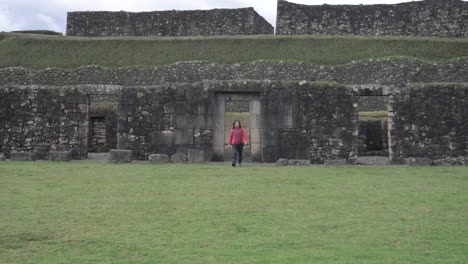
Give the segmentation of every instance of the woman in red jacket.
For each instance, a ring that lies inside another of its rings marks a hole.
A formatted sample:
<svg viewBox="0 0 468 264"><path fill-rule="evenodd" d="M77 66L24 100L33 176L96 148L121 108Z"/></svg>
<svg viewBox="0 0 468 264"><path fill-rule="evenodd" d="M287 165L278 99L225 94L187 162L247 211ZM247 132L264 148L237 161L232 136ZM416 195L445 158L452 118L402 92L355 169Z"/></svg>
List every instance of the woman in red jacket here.
<svg viewBox="0 0 468 264"><path fill-rule="evenodd" d="M236 163L237 161L240 167L242 163L243 148L246 143L247 145L247 136L246 132L244 128L243 129L239 120L236 120L233 125L233 127L230 131L229 138L229 143L228 141L230 148L232 145L233 149L232 162L232 166L235 167Z"/></svg>

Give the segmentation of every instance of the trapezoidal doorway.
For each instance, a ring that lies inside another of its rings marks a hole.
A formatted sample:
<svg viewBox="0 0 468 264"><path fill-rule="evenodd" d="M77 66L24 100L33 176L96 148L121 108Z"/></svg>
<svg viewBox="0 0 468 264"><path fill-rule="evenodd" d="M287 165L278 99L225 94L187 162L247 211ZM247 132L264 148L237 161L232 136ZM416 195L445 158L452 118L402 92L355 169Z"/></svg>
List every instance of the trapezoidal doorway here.
<svg viewBox="0 0 468 264"><path fill-rule="evenodd" d="M244 159L246 161L259 162L263 161L262 130L261 105L259 93L220 93L216 95L215 126L213 136L213 161L229 161L231 156L230 151L227 147L229 133L229 129L235 120L240 120L247 133L248 144L245 146Z"/></svg>

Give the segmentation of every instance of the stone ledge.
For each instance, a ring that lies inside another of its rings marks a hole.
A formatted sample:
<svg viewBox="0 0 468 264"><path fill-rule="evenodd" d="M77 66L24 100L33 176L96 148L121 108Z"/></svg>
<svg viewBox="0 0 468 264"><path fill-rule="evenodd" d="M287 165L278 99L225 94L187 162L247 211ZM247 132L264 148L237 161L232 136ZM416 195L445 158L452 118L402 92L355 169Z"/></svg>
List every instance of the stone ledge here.
<svg viewBox="0 0 468 264"><path fill-rule="evenodd" d="M49 154L49 160L54 161L70 161L72 156L71 155L71 151L50 151Z"/></svg>
<svg viewBox="0 0 468 264"><path fill-rule="evenodd" d="M289 164L289 160L287 159L280 158L276 163L277 166L288 166Z"/></svg>
<svg viewBox="0 0 468 264"><path fill-rule="evenodd" d="M206 153L202 150L190 149L188 151L187 159L189 163L202 163L206 161L205 154Z"/></svg>
<svg viewBox="0 0 468 264"><path fill-rule="evenodd" d="M186 163L187 161L187 155L183 153L175 153L175 154L171 156L171 162L176 163Z"/></svg>
<svg viewBox="0 0 468 264"><path fill-rule="evenodd" d="M11 154L11 160L14 161L34 161L36 160L36 156L34 153L28 152L18 152L12 151Z"/></svg>
<svg viewBox="0 0 468 264"><path fill-rule="evenodd" d="M365 157L361 157L351 158L350 161L351 164L360 165L391 165L391 161L388 157L374 156L363 156Z"/></svg>
<svg viewBox="0 0 468 264"><path fill-rule="evenodd" d="M335 160L325 160L324 163L325 166L339 166L348 165L348 161L345 159L339 159Z"/></svg>
<svg viewBox="0 0 468 264"><path fill-rule="evenodd" d="M164 154L153 154L149 155L149 162L151 163L160 164L164 163L168 163L170 159L168 155Z"/></svg>
<svg viewBox="0 0 468 264"><path fill-rule="evenodd" d="M110 156L109 161L118 163L123 162L131 162L132 160L132 156L133 152L130 150L110 150Z"/></svg>
<svg viewBox="0 0 468 264"><path fill-rule="evenodd" d="M407 161L407 165L412 166L428 166L432 165L433 162L432 159L428 158L408 158Z"/></svg>

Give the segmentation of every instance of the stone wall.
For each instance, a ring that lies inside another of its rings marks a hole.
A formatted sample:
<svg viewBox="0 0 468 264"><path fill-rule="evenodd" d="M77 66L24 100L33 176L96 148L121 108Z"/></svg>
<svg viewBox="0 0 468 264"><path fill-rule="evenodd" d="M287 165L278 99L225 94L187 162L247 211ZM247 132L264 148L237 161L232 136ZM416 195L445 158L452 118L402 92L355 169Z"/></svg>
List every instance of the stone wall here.
<svg viewBox="0 0 468 264"><path fill-rule="evenodd" d="M467 111L468 107L468 84L415 84L403 90L401 94L396 96L392 96L392 100L391 104L393 118L391 132L392 149L396 158L409 157L439 159L449 157L468 156L468 115Z"/></svg>
<svg viewBox="0 0 468 264"><path fill-rule="evenodd" d="M89 152L106 152L112 149L117 149L117 107L119 95L116 91L97 91L89 92L89 116L91 121L99 119L104 122L100 134L104 136L100 140L101 143L96 145L92 137L93 133L90 134ZM92 122L90 125L90 131L92 132L94 128Z"/></svg>
<svg viewBox="0 0 468 264"><path fill-rule="evenodd" d="M457 0L427 0L388 5L329 5L313 6L292 3L285 1L279 0L278 5L276 33L284 35L299 35L314 34L337 35L384 35L417 36L460 37L468 37L468 2Z"/></svg>
<svg viewBox="0 0 468 264"><path fill-rule="evenodd" d="M355 156L357 154L358 128L357 102L358 98L354 90L339 84L328 84L330 85L318 84L320 85L309 86L304 89L300 89L301 107L303 117L304 115L303 128L309 131L311 141L309 146L310 150L310 161L317 163L321 163L326 160L345 159Z"/></svg>
<svg viewBox="0 0 468 264"><path fill-rule="evenodd" d="M298 62L278 62L260 61L248 63L229 65L224 65L206 62L188 62L156 67L146 67L108 68L96 66L81 67L76 69L46 69L38 70L19 67L0 68L0 85L77 85L82 84L136 86L134 85L155 85L167 83L192 83L204 80L283 80L287 81L298 80L319 81L323 80L345 84L366 84L403 85L407 83L426 82L468 82L468 59L456 59L443 64L429 63L414 59L406 58L389 58L378 60L363 60L335 66L323 66Z"/></svg>
<svg viewBox="0 0 468 264"><path fill-rule="evenodd" d="M13 86L0 88L0 150L9 157L11 151L26 152L32 152L36 154L38 158L46 158L49 151L60 151L79 150L76 154L84 156L87 152L88 128L89 124L88 119L88 99L87 95L80 93L77 89L64 87L58 88L36 86L28 87L18 87Z"/></svg>
<svg viewBox="0 0 468 264"><path fill-rule="evenodd" d="M468 108L468 86L464 84L437 83L431 84L414 84L398 88L375 85L343 85L329 82L240 80L208 81L203 82L140 86L83 85L55 87L47 86L4 86L0 88L0 149L8 156L11 151L21 151L34 152L40 158L46 158L50 150L79 150L81 156L85 156L89 148L90 121L93 117L101 117L96 110L91 110L97 101L118 104L118 108L105 117L114 117L118 149L134 150L135 159L145 159L152 153L172 155L177 152L188 153L190 149L204 150L206 160L211 160L215 130L219 124L216 105L219 94L255 94L260 103L258 111L261 125L255 138L261 138L262 161L273 162L280 158L297 159L307 159L315 163L322 163L327 160L351 158L357 156L362 143L359 138L358 101L360 96L389 96L389 125L390 137L383 142L385 148L390 144L390 156L395 161L405 158L429 158L434 160L449 157L468 156L468 120L465 113Z"/></svg>
<svg viewBox="0 0 468 264"><path fill-rule="evenodd" d="M188 153L189 148L203 150L209 155L212 151L213 107L214 94L204 90L202 84L177 84L147 87L129 88L123 88L118 107L118 149L132 150L136 159L145 159L151 154L165 154L172 155L178 152Z"/></svg>
<svg viewBox="0 0 468 264"><path fill-rule="evenodd" d="M98 37L111 36L199 36L234 35L273 34L274 30L272 26L252 8L241 8L239 9L221 9L205 10L183 11L162 11L133 13L129 12L69 12L67 18L67 36L73 36Z"/></svg>
<svg viewBox="0 0 468 264"><path fill-rule="evenodd" d="M326 159L347 158L354 155L357 142L357 114L354 107L357 97L353 89L335 84L300 82L238 81L207 81L191 84L175 84L149 87L127 88L123 89L119 104L119 149L134 150L135 159L144 159L154 153L171 155L177 152L187 153L189 149L201 149L210 154L213 148L213 133L215 126L216 94L221 93L240 94L256 93L260 95L261 101L262 135L263 161L274 162L279 158L310 159L318 163L322 162Z"/></svg>

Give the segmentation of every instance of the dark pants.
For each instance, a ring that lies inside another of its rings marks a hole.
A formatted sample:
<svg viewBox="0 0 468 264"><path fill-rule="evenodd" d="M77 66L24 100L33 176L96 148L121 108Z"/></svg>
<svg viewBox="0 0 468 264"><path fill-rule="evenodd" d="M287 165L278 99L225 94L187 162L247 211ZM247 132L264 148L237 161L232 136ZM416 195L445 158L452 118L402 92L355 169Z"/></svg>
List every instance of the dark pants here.
<svg viewBox="0 0 468 264"><path fill-rule="evenodd" d="M237 160L240 165L242 163L243 151L244 144L233 144L232 147L233 148L232 163L235 164Z"/></svg>

